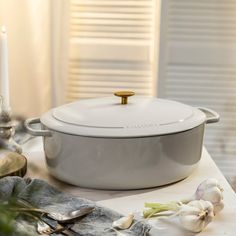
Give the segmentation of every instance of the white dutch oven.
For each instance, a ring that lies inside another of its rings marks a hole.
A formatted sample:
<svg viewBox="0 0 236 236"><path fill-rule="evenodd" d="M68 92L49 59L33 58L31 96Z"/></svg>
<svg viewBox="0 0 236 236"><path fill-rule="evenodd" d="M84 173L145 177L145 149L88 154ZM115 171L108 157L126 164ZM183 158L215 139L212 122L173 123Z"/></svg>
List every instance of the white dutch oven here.
<svg viewBox="0 0 236 236"><path fill-rule="evenodd" d="M128 96L134 94L129 92L119 92L115 94L122 97L122 104L117 97L82 100L52 109L39 118L26 120L26 126L30 134L44 137L44 146L47 164L51 174L61 180L78 186L105 189L132 189L145 188L168 184L182 179L190 175L199 161L201 156L205 124L219 121L219 115L215 112L205 108L195 108L178 102L154 98L142 97L137 96L131 97L127 103ZM31 124L42 123L42 130L35 130Z"/></svg>

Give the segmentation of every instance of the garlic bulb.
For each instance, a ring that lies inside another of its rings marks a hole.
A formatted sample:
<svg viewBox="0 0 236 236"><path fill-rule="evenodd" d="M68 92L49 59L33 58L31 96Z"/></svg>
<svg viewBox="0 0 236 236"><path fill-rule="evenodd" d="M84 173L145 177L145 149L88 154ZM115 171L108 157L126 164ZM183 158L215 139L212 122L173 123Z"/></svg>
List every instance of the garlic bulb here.
<svg viewBox="0 0 236 236"><path fill-rule="evenodd" d="M211 202L202 200L194 200L196 201L192 201L185 205L185 204L182 205L178 215L179 215L179 219L182 226L186 229L190 231L195 233L200 232L213 220L214 215L213 210L214 208Z"/></svg>
<svg viewBox="0 0 236 236"><path fill-rule="evenodd" d="M146 218L150 218L148 217L154 216L160 212L171 211L176 211L176 208L178 208L180 203L181 204L186 204L190 202L190 201L199 200L201 199L212 203L214 207L214 214L218 213L220 211L224 208L223 195L223 188L222 188L217 180L213 178L210 178L206 180L199 184L196 191L193 196L189 197L191 198L184 199L178 202L172 202L164 204L158 203L145 203L145 207L148 208L143 211L143 216Z"/></svg>
<svg viewBox="0 0 236 236"><path fill-rule="evenodd" d="M213 204L214 208L214 212L215 214L220 211L224 208L223 197L223 188L222 188L217 180L213 178L209 178L201 183L197 188L197 189L194 195L194 199L198 200L203 199L201 200L209 201Z"/></svg>
<svg viewBox="0 0 236 236"><path fill-rule="evenodd" d="M160 212L169 213L173 212L172 214L173 216L178 215L183 226L185 228L193 232L199 232L206 227L207 224L212 221L214 215L220 211L224 208L223 195L223 189L219 183L217 179L209 178L201 183L198 187L194 195L187 199L184 199L178 202L177 201L166 203L159 203L155 202L151 203L145 203L146 210L144 208L143 214L144 218L149 218L154 216L158 217Z"/></svg>
<svg viewBox="0 0 236 236"><path fill-rule="evenodd" d="M223 189L220 185L218 181L218 180L211 178L202 182L198 187L195 193L195 195L196 199L200 199L207 200L213 203L220 202L223 198L223 193L222 195Z"/></svg>
<svg viewBox="0 0 236 236"><path fill-rule="evenodd" d="M134 216L133 214L129 214L128 216L121 217L121 218L117 220L112 223L112 227L120 229L128 229L131 225L133 222Z"/></svg>

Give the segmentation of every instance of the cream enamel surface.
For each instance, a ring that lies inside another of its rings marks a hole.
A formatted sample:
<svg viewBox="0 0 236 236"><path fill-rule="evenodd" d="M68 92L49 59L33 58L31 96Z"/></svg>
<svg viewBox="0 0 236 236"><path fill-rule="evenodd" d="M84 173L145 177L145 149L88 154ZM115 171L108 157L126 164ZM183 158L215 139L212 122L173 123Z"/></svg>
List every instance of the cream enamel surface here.
<svg viewBox="0 0 236 236"><path fill-rule="evenodd" d="M78 136L59 132L51 132L52 135L43 139L45 153L47 164L51 174L59 179L71 184L83 187L102 189L138 189L159 186L175 182L189 176L196 167L201 157L202 146L204 130L204 124L187 131L169 135L135 138L99 138Z"/></svg>

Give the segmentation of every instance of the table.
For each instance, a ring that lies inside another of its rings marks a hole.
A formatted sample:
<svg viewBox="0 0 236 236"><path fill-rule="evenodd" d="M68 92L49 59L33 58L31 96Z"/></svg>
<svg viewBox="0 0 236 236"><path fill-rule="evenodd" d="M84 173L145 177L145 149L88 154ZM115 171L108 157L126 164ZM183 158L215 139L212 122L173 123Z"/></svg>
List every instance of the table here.
<svg viewBox="0 0 236 236"><path fill-rule="evenodd" d="M208 178L215 178L219 180L224 189L224 197L225 207L222 212L219 213L203 232L200 233L199 236L236 236L236 195L235 193L218 168L204 147L203 150L202 157L198 166L192 175L181 181L167 186L148 189L125 191L114 191L98 190L82 188L77 187L63 183L50 176L48 172L45 164L42 144L41 139L36 139L31 141L23 147L24 153L28 160L28 169L27 176L33 178L39 178L47 181L61 190L72 194L81 197L96 201L97 203L110 208L124 214L132 212L142 211L144 202L151 202L156 201L161 202L165 202L182 199L192 195L195 191L199 183ZM150 222L157 228L151 230L150 235L153 236L190 236L195 235L182 230L176 219L167 220L163 219L161 220L157 220Z"/></svg>

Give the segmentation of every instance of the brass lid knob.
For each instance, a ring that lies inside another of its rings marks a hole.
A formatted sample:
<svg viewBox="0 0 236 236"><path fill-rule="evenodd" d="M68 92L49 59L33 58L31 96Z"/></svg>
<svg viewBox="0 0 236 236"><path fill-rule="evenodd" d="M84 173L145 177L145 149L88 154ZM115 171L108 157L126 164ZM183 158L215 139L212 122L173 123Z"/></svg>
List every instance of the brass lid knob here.
<svg viewBox="0 0 236 236"><path fill-rule="evenodd" d="M131 91L118 91L113 94L116 96L121 97L121 104L127 104L128 102L128 97L135 95L135 93Z"/></svg>

